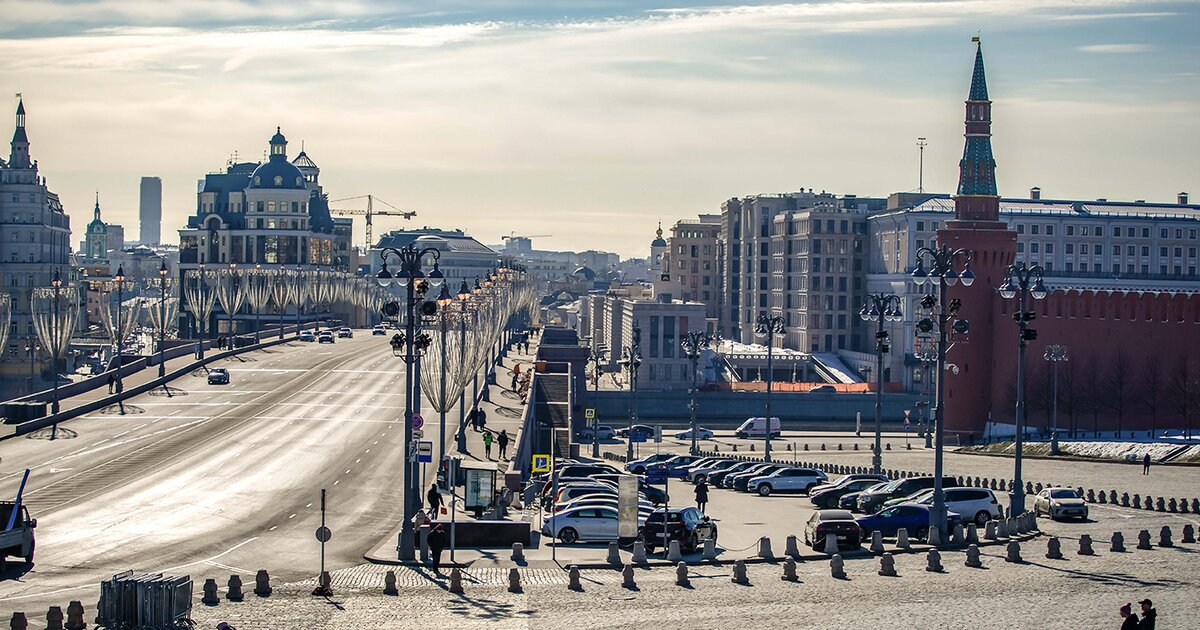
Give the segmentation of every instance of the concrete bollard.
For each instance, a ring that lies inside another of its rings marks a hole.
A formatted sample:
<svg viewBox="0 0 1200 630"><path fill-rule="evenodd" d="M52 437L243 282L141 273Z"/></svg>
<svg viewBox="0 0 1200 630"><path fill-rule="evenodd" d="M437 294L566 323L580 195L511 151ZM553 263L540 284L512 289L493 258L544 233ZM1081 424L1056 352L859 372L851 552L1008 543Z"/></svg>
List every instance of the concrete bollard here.
<svg viewBox="0 0 1200 630"><path fill-rule="evenodd" d="M994 479L988 479L989 483L988 487L993 491L998 490L996 480Z"/></svg>
<svg viewBox="0 0 1200 630"><path fill-rule="evenodd" d="M803 450L806 451L810 451L809 446L806 442L803 446Z"/></svg>
<svg viewBox="0 0 1200 630"><path fill-rule="evenodd" d="M1008 538L1010 535L1008 528L1007 519L1001 519L997 521L996 534L997 538Z"/></svg>
<svg viewBox="0 0 1200 630"><path fill-rule="evenodd" d="M857 442L853 446L853 450L856 451L860 450L859 449L859 446Z"/></svg>
<svg viewBox="0 0 1200 630"><path fill-rule="evenodd" d="M508 580L508 592L515 593L519 593L523 592L521 582L520 572L515 566L509 569Z"/></svg>
<svg viewBox="0 0 1200 630"><path fill-rule="evenodd" d="M800 554L798 546L798 537L795 535L789 535L786 540L785 549L785 556L792 558L798 558Z"/></svg>
<svg viewBox="0 0 1200 630"><path fill-rule="evenodd" d="M1167 510L1172 513L1178 513L1178 506L1177 502L1175 498L1170 498L1168 503Z"/></svg>
<svg viewBox="0 0 1200 630"><path fill-rule="evenodd" d="M1180 513L1188 513L1188 506L1186 498L1179 498L1179 509Z"/></svg>
<svg viewBox="0 0 1200 630"><path fill-rule="evenodd" d="M610 542L608 546L607 563L614 565L620 565L622 562L619 550L619 546L618 542Z"/></svg>
<svg viewBox="0 0 1200 630"><path fill-rule="evenodd" d="M755 451L755 446L754 444L750 444L749 449L751 452Z"/></svg>
<svg viewBox="0 0 1200 630"><path fill-rule="evenodd" d="M973 568L982 568L981 554L980 553L977 545L973 544L968 546L966 553L965 566Z"/></svg>
<svg viewBox="0 0 1200 630"><path fill-rule="evenodd" d="M451 593L459 594L463 593L462 574L461 570L457 566L451 569L448 591Z"/></svg>
<svg viewBox="0 0 1200 630"><path fill-rule="evenodd" d="M1096 497L1093 489L1088 488L1086 496L1086 501L1089 503L1096 503Z"/></svg>
<svg viewBox="0 0 1200 630"><path fill-rule="evenodd" d="M682 561L682 556L678 540L670 540L668 547L667 560L670 562L678 562Z"/></svg>
<svg viewBox="0 0 1200 630"><path fill-rule="evenodd" d="M1147 495L1144 499L1143 506L1145 510L1153 510L1153 498L1151 495Z"/></svg>
<svg viewBox="0 0 1200 630"><path fill-rule="evenodd" d="M10 626L11 630L28 630L28 621L24 612L13 612L10 622Z"/></svg>
<svg viewBox="0 0 1200 630"><path fill-rule="evenodd" d="M1195 543L1195 532L1192 524L1188 523L1183 526L1181 542L1186 544Z"/></svg>
<svg viewBox="0 0 1200 630"><path fill-rule="evenodd" d="M1092 544L1092 540L1089 534L1081 534L1079 541L1079 555L1090 556L1095 554Z"/></svg>
<svg viewBox="0 0 1200 630"><path fill-rule="evenodd" d="M1038 482L1034 485L1033 490L1033 494L1035 494L1040 493L1043 489L1043 485L1041 482Z"/></svg>
<svg viewBox="0 0 1200 630"><path fill-rule="evenodd" d="M635 579L634 568L632 564L626 564L622 571L623 587L627 589L636 589L637 587Z"/></svg>
<svg viewBox="0 0 1200 630"><path fill-rule="evenodd" d="M1118 496L1115 490L1109 490L1109 503L1113 505L1118 505Z"/></svg>
<svg viewBox="0 0 1200 630"><path fill-rule="evenodd" d="M1169 526L1163 526L1160 531L1160 536L1158 545L1161 547L1165 547L1169 548L1174 546L1172 539L1172 533Z"/></svg>
<svg viewBox="0 0 1200 630"><path fill-rule="evenodd" d="M205 580L202 589L203 595L201 600L203 604L211 606L218 605L220 600L217 593L217 585L215 579L209 578Z"/></svg>
<svg viewBox="0 0 1200 630"><path fill-rule="evenodd" d="M632 555L632 562L636 564L643 565L647 563L647 557L644 542L639 540L634 543Z"/></svg>
<svg viewBox="0 0 1200 630"><path fill-rule="evenodd" d="M1097 495L1098 503L1103 504L1107 504L1107 497L1104 491L1101 489ZM1089 493L1091 492L1089 489Z"/></svg>
<svg viewBox="0 0 1200 630"><path fill-rule="evenodd" d="M1027 481L1025 484L1025 491L1026 495L1031 495L1035 494L1033 486L1031 482Z"/></svg>
<svg viewBox="0 0 1200 630"><path fill-rule="evenodd" d="M1014 540L1009 542L1007 547L1006 562L1019 563L1023 561L1020 554L1020 543Z"/></svg>
<svg viewBox="0 0 1200 630"><path fill-rule="evenodd" d="M1132 505L1133 509L1141 509L1141 499L1140 494L1135 493L1133 496Z"/></svg>
<svg viewBox="0 0 1200 630"><path fill-rule="evenodd" d="M977 527L974 523L968 525L966 532L966 542L969 544L977 544L979 541Z"/></svg>
<svg viewBox="0 0 1200 630"><path fill-rule="evenodd" d="M797 563L793 558L789 557L783 562L783 574L780 578L785 581L798 581L797 568Z"/></svg>
<svg viewBox="0 0 1200 630"><path fill-rule="evenodd" d="M773 561L775 558L772 550L770 538L764 536L760 538L758 548L758 557L762 558L769 561Z"/></svg>
<svg viewBox="0 0 1200 630"><path fill-rule="evenodd" d="M1110 550L1113 552L1126 552L1123 535L1121 532L1114 532L1111 538L1111 545Z"/></svg>
<svg viewBox="0 0 1200 630"><path fill-rule="evenodd" d="M927 554L927 566L926 570L929 572L942 572L944 569L941 563L941 556L937 549L930 549Z"/></svg>
<svg viewBox="0 0 1200 630"><path fill-rule="evenodd" d="M1200 499L1194 498L1190 502L1191 508L1191 512L1194 514L1200 514Z"/></svg>
<svg viewBox="0 0 1200 630"><path fill-rule="evenodd" d="M1121 501L1120 503L1122 507L1130 507L1130 496L1128 492L1123 492L1121 496Z"/></svg>
<svg viewBox="0 0 1200 630"><path fill-rule="evenodd" d="M880 576L893 577L897 576L894 557L891 553L884 553L880 558L880 567L878 573Z"/></svg>
<svg viewBox="0 0 1200 630"><path fill-rule="evenodd" d="M876 530L876 531L871 532L870 552L874 554L880 554L884 552L884 549L881 531Z"/></svg>
<svg viewBox="0 0 1200 630"><path fill-rule="evenodd" d="M688 575L688 568L685 562L679 561L676 566L676 578L675 582L677 586L686 587L690 587L690 583Z"/></svg>
<svg viewBox="0 0 1200 630"><path fill-rule="evenodd" d="M47 612L46 619L46 626L45 630L64 630L63 624L64 616L61 606L50 606Z"/></svg>
<svg viewBox="0 0 1200 630"><path fill-rule="evenodd" d="M568 589L575 591L583 591L579 568L575 565L570 565L568 572Z"/></svg>
<svg viewBox="0 0 1200 630"><path fill-rule="evenodd" d="M1051 536L1047 541L1047 546L1046 557L1050 559L1063 559L1063 555L1061 549L1061 543L1057 537Z"/></svg>
<svg viewBox="0 0 1200 630"><path fill-rule="evenodd" d="M702 559L708 561L715 561L717 557L715 540L710 538L705 541L702 555Z"/></svg>
<svg viewBox="0 0 1200 630"><path fill-rule="evenodd" d="M905 447L906 449L911 451L912 448L910 443L906 443Z"/></svg>
<svg viewBox="0 0 1200 630"><path fill-rule="evenodd" d="M998 521L988 521L986 524L984 538L988 540L995 540L998 538L997 525Z"/></svg>
<svg viewBox="0 0 1200 630"><path fill-rule="evenodd" d="M388 570L385 575L384 595L393 596L398 595L397 580L395 570Z"/></svg>
<svg viewBox="0 0 1200 630"><path fill-rule="evenodd" d="M267 571L261 569L256 572L254 594L260 597L266 597L272 594L269 575Z"/></svg>
<svg viewBox="0 0 1200 630"><path fill-rule="evenodd" d="M897 541L896 546L901 549L907 549L911 546L908 533L906 528L899 528L897 532Z"/></svg>
<svg viewBox="0 0 1200 630"><path fill-rule="evenodd" d="M1138 537L1137 549L1142 550L1148 550L1152 549L1151 541L1151 537L1148 531L1143 529L1139 532Z"/></svg>
<svg viewBox="0 0 1200 630"><path fill-rule="evenodd" d="M228 591L227 589L226 599L233 602L239 602L243 601L244 597L241 578L236 574L232 574L227 583Z"/></svg>
<svg viewBox="0 0 1200 630"><path fill-rule="evenodd" d="M515 562L524 562L525 560L523 543L517 542L512 543L512 550L510 559Z"/></svg>
<svg viewBox="0 0 1200 630"><path fill-rule="evenodd" d="M738 560L734 562L731 581L738 584L747 585L749 584L746 568L745 560Z"/></svg>
<svg viewBox="0 0 1200 630"><path fill-rule="evenodd" d="M846 579L846 574L844 568L844 562L840 554L834 554L830 560L831 576L838 579Z"/></svg>
<svg viewBox="0 0 1200 630"><path fill-rule="evenodd" d="M839 550L836 536L827 535L825 539L824 549L824 553L831 556L837 554Z"/></svg>
<svg viewBox="0 0 1200 630"><path fill-rule="evenodd" d="M72 600L67 607L67 617L65 625L65 630L85 630L87 625L83 618L84 610L82 603L77 600Z"/></svg>
<svg viewBox="0 0 1200 630"><path fill-rule="evenodd" d="M962 544L965 539L965 531L961 523L956 523L953 530L952 535L952 542L955 544Z"/></svg>
<svg viewBox="0 0 1200 630"><path fill-rule="evenodd" d="M891 448L890 441L889 443L885 443L885 450L889 451L893 450Z"/></svg>
<svg viewBox="0 0 1200 630"><path fill-rule="evenodd" d="M943 544L942 534L940 528L935 527L928 528L926 543L930 545L936 547Z"/></svg>
<svg viewBox="0 0 1200 630"><path fill-rule="evenodd" d="M1155 507L1155 511L1162 512L1166 511L1164 500L1164 498L1160 496L1156 500Z"/></svg>

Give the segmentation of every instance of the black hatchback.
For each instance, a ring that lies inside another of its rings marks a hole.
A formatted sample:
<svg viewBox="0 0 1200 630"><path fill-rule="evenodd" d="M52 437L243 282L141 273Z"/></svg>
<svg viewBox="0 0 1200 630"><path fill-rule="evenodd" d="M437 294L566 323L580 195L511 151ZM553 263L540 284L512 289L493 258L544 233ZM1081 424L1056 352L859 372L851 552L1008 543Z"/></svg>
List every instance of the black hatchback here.
<svg viewBox="0 0 1200 630"><path fill-rule="evenodd" d="M665 523L667 544L672 540L679 540L681 552L688 553L696 551L709 539L716 541L718 533L717 524L693 506L666 510L656 510L649 515L641 529L641 534L647 553L652 553L655 548L664 545L664 517Z"/></svg>

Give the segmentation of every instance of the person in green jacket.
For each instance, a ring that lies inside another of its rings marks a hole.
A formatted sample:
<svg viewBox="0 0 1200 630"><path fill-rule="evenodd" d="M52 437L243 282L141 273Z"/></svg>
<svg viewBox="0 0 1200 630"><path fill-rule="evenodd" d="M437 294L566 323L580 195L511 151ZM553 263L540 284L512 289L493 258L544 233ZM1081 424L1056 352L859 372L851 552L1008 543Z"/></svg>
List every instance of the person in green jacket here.
<svg viewBox="0 0 1200 630"><path fill-rule="evenodd" d="M489 459L491 459L491 450L493 439L491 432L484 432L483 438L485 449L485 456Z"/></svg>

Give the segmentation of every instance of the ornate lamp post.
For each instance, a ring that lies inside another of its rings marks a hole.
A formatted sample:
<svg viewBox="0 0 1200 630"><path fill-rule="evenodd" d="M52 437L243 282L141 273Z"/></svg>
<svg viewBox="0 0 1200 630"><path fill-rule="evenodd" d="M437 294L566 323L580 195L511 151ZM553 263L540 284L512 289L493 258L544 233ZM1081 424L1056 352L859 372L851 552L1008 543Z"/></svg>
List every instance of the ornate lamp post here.
<svg viewBox="0 0 1200 630"><path fill-rule="evenodd" d="M633 444L634 436L633 427L637 420L637 388L638 372L642 359L640 347L640 340L641 332L640 327L635 320L631 333L631 344L623 349L622 358L619 362L622 367L628 370L630 382L631 404L631 412L629 422L629 431L627 437L627 447L626 462L633 462Z"/></svg>
<svg viewBox="0 0 1200 630"><path fill-rule="evenodd" d="M447 347L448 323L447 314L449 305L453 303L455 299L450 293L447 285L443 283L437 299L441 337L439 341L440 361L440 396L438 400L439 423L439 463L446 457L446 414L448 410L447 389Z"/></svg>
<svg viewBox="0 0 1200 630"><path fill-rule="evenodd" d="M935 460L933 506L930 512L930 531L936 529L940 535L939 540L945 540L947 513L943 488L944 412L944 397L945 391L943 374L951 329L958 334L966 334L969 330L969 322L956 316L960 305L957 300L947 304L947 289L961 280L965 287L974 283L974 274L970 268L971 252L964 249L953 249L941 244L938 248L922 247L916 253L917 262L911 276L918 287L929 281L937 292L928 294L922 300L921 304L927 315L916 323L918 332L928 334L937 330L936 394L934 417ZM962 271L957 270L961 263Z"/></svg>
<svg viewBox="0 0 1200 630"><path fill-rule="evenodd" d="M459 398L459 409L460 413L459 426L456 436L456 448L461 453L465 453L467 449L466 422L466 405L465 400L467 360L467 327L469 300L473 294L464 277L456 296L460 305L459 338L459 359L460 363L457 378L462 380Z"/></svg>
<svg viewBox="0 0 1200 630"><path fill-rule="evenodd" d="M592 364L593 398L592 404L595 416L592 421L592 458L600 458L599 439L599 417L595 410L595 401L598 397L598 388L601 372L601 362L608 360L608 351L605 349L597 349L595 345L591 345L588 359Z"/></svg>
<svg viewBox="0 0 1200 630"><path fill-rule="evenodd" d="M923 437L925 441L924 448L932 448L932 414L935 407L933 398L936 390L934 380L936 376L935 372L937 360L937 351L936 344L926 337L927 333L918 336L924 343L914 351L914 356L925 365L926 375L926 392L931 400L927 401L918 401L917 406L923 410L919 421L920 433L919 437Z"/></svg>
<svg viewBox="0 0 1200 630"><path fill-rule="evenodd" d="M764 314L759 316L754 330L755 334L766 337L767 345L767 371L766 410L764 444L764 461L771 462L772 416L772 402L771 395L773 387L773 354L774 336L786 334L783 317L779 315L769 315Z"/></svg>
<svg viewBox="0 0 1200 630"><path fill-rule="evenodd" d="M443 280L443 275L438 266L440 251L435 247L418 248L411 244L401 248L387 247L379 251L383 269L377 274L378 285L385 287L392 284L404 287L406 291L405 310L406 319L404 334L393 336L393 354L405 358L405 381L404 449L407 464L404 468L404 515L398 550L400 560L410 561L415 559L415 540L412 520L420 500L420 489L416 487L417 480L413 468L416 457L416 446L412 434L413 394L413 368L417 358L415 345L417 341L416 326L416 304L422 297L426 287L439 287ZM427 255L432 256L435 265L427 278L422 271L422 259ZM389 272L387 260L389 256L396 257L399 269L395 277Z"/></svg>
<svg viewBox="0 0 1200 630"><path fill-rule="evenodd" d="M116 276L114 278L117 288L117 307L115 312L116 320L116 344L117 348L116 357L116 393L120 394L123 390L123 379L121 370L123 362L123 338L124 334L123 325L124 314L123 313L123 296L124 286L126 279L123 269L123 265L119 265ZM120 410L123 416L124 411L122 406Z"/></svg>
<svg viewBox="0 0 1200 630"><path fill-rule="evenodd" d="M1051 454L1055 455L1059 454L1059 450L1057 426L1057 412L1058 400L1057 396L1058 368L1059 363L1065 361L1069 360L1068 346L1055 344L1047 346L1044 355L1044 360L1052 362L1053 368L1053 388L1051 444Z"/></svg>
<svg viewBox="0 0 1200 630"><path fill-rule="evenodd" d="M239 278L237 274L237 263L229 262L230 284L231 295L230 300L233 306L227 314L228 315L229 343L226 349L231 350L236 347L234 321L234 316L241 304L242 300L240 299L241 291L239 284Z"/></svg>
<svg viewBox="0 0 1200 630"><path fill-rule="evenodd" d="M52 338L57 341L59 334L58 328L61 324L60 319L60 294L62 283L61 275L58 269L55 269L51 284L54 292L53 296L54 316L51 328ZM58 384L59 380L58 363L59 354L55 352L51 356L52 362L53 392L52 413L57 414L60 409L60 405L58 397Z"/></svg>
<svg viewBox="0 0 1200 630"><path fill-rule="evenodd" d="M702 331L687 331L681 341L681 347L684 354L691 361L692 377L689 407L691 439L690 454L694 456L699 452L697 438L696 396L698 388L697 378L698 374L698 362L703 350L714 343L715 338L712 334Z"/></svg>
<svg viewBox="0 0 1200 630"><path fill-rule="evenodd" d="M1007 281L998 289L1002 298L1007 299L1018 298L1018 308L1013 317L1018 329L1018 353L1016 385L1014 481L1010 495L1010 517L1017 517L1025 512L1025 497L1022 476L1022 465L1023 435L1025 431L1025 358L1027 343L1037 337L1036 330L1029 327L1029 323L1035 319L1035 312L1026 310L1027 304L1027 295L1036 300L1044 299L1049 291L1043 283L1043 268L1039 265L1028 266L1023 262L1008 266L1006 270Z"/></svg>
<svg viewBox="0 0 1200 630"><path fill-rule="evenodd" d="M877 360L876 367L875 422L875 436L872 460L872 472L879 475L882 470L882 447L881 442L882 420L882 399L884 380L884 355L888 353L890 348L888 333L884 328L885 322L902 320L901 298L895 294L871 293L866 296L866 300L860 312L860 318L864 321L874 321L879 324L875 335Z"/></svg>
<svg viewBox="0 0 1200 630"><path fill-rule="evenodd" d="M159 308L159 333L158 337L159 355L158 376L161 378L165 376L165 332L167 324L166 319L166 286L168 270L163 259L160 265L159 276L159 289L160 293Z"/></svg>

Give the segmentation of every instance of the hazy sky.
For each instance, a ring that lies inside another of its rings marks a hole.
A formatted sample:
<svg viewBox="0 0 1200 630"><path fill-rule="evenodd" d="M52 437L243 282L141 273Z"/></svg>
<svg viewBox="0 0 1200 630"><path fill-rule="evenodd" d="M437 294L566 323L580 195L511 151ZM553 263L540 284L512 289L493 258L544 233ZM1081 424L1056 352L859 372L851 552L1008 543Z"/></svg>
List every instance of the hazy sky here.
<svg viewBox="0 0 1200 630"><path fill-rule="evenodd" d="M195 210L196 179L223 167L235 150L242 159L260 159L277 124L283 128L293 157L303 139L332 199L371 194L420 214L412 221L379 218L375 232L406 226L460 227L489 243L510 232L553 235L534 242L541 248L614 250L623 256L645 255L656 223L716 210L727 197L810 188L875 197L918 187L916 137L927 136L926 190L952 192L962 143L962 104L968 89L975 33L982 34L994 117L994 144L1001 195L1022 195L1036 184L1046 197L1172 200L1180 190L1200 195L1200 6L1194 1L1086 0L981 0L709 4L701 0L412 1L232 0L0 0L0 92L5 96L0 136L11 134L12 93L24 93L33 155L73 216L74 241L80 240L98 188L106 217L136 237L138 178L155 174L163 179L165 239Z"/></svg>

